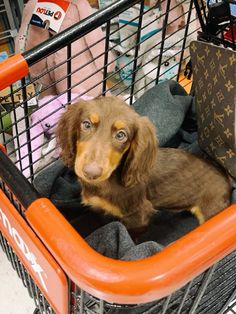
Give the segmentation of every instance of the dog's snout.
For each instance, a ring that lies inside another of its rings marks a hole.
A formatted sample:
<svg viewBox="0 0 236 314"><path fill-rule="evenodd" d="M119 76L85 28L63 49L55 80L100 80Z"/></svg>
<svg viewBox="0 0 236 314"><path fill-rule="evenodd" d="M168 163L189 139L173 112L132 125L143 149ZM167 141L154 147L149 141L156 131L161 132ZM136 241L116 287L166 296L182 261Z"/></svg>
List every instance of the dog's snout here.
<svg viewBox="0 0 236 314"><path fill-rule="evenodd" d="M88 164L83 167L83 172L86 178L91 179L95 179L99 178L102 174L102 168L95 162L93 162Z"/></svg>

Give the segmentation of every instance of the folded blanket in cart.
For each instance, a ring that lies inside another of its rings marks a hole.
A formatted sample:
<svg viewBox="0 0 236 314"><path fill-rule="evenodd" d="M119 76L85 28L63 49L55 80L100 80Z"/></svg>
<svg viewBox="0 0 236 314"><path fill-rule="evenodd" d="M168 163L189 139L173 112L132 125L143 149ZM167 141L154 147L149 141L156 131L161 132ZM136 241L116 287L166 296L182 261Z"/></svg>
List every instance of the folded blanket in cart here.
<svg viewBox="0 0 236 314"><path fill-rule="evenodd" d="M188 95L184 88L177 82L173 80L168 80L153 87L140 97L133 105L135 110L142 116L148 116L149 118L155 125L160 146L169 147L177 147L182 146L190 147L197 142L197 136L196 132L197 130L195 114L194 96Z"/></svg>
<svg viewBox="0 0 236 314"><path fill-rule="evenodd" d="M86 240L91 247L92 247L98 252L103 255L114 259L127 260L136 260L148 257L160 251L163 247L157 243L153 241L147 241L136 245L131 238L127 230L124 225L119 222L113 221L104 226L99 228L87 237L86 236Z"/></svg>

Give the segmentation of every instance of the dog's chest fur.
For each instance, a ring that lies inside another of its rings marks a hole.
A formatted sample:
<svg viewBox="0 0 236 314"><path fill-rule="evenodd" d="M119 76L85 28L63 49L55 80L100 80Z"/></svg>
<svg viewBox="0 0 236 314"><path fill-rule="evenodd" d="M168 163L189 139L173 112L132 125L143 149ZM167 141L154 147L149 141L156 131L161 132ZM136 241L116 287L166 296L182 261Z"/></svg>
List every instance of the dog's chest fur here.
<svg viewBox="0 0 236 314"><path fill-rule="evenodd" d="M127 189L117 182L117 179L111 178L105 182L92 186L82 182L82 199L84 204L91 206L95 209L102 210L106 213L114 216L120 218L122 218L132 211L136 208L137 200L138 199L137 195L144 194L142 190L145 188L142 184L133 188Z"/></svg>
<svg viewBox="0 0 236 314"><path fill-rule="evenodd" d="M110 202L110 201L103 197L95 195L89 195L87 192L83 191L82 194L83 203L86 205L92 206L93 208L98 209L103 209L106 213L116 217L121 218L123 217L122 209L118 206Z"/></svg>

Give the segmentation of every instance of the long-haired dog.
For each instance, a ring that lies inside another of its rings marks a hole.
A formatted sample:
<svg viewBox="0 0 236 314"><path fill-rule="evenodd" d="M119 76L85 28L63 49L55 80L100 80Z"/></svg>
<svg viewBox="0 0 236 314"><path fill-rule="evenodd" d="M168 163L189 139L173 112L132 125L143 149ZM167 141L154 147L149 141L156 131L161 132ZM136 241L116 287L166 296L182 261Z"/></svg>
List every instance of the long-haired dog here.
<svg viewBox="0 0 236 314"><path fill-rule="evenodd" d="M155 128L148 118L139 116L133 109L120 99L114 97L101 97L88 101L83 101L70 105L59 121L57 133L58 142L62 150L62 157L65 165L74 169L82 185L82 199L84 204L89 205L94 209L103 211L117 217L130 229L140 228L148 225L150 218L157 209L165 209L178 211L187 210L192 212L201 223L225 208L229 203L231 186L228 177L211 163L180 149L158 147Z"/></svg>

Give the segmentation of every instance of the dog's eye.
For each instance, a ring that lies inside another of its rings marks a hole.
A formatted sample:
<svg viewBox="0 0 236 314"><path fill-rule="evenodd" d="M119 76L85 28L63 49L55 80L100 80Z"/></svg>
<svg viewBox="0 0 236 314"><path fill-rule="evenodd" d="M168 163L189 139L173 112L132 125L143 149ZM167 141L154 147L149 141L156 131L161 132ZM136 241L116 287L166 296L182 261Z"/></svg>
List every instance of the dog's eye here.
<svg viewBox="0 0 236 314"><path fill-rule="evenodd" d="M115 136L115 137L118 141L125 142L128 138L127 133L123 130L119 131L118 131Z"/></svg>
<svg viewBox="0 0 236 314"><path fill-rule="evenodd" d="M92 123L88 120L84 120L81 124L82 129L86 131L87 130L91 129L92 125Z"/></svg>

